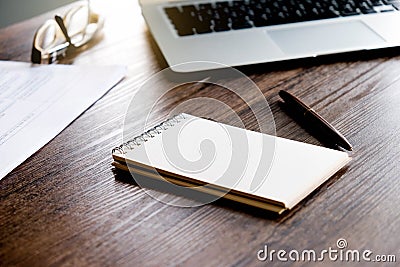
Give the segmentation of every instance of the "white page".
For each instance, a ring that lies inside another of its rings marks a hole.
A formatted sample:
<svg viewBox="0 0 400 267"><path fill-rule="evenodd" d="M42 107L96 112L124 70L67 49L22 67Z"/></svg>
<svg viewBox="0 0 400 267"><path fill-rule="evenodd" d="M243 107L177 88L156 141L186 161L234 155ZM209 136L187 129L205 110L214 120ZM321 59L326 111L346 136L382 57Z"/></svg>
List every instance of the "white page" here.
<svg viewBox="0 0 400 267"><path fill-rule="evenodd" d="M344 152L304 143L277 137L243 129L184 114L186 118L153 138L123 155L127 159L183 176L232 189L264 198L281 202L289 209L293 207L351 160L348 154ZM211 141L215 149L206 149L205 140ZM253 187L255 181L257 186Z"/></svg>
<svg viewBox="0 0 400 267"><path fill-rule="evenodd" d="M2 178L57 135L68 125L124 77L126 70L124 66L82 66L60 65L33 65L29 63L5 61L0 61L0 180Z"/></svg>

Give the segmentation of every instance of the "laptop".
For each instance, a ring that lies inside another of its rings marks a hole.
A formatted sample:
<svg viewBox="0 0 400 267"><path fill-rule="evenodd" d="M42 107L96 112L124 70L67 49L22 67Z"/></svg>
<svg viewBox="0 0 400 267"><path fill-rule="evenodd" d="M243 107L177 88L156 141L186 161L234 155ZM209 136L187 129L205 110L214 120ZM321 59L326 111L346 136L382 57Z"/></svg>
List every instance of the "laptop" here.
<svg viewBox="0 0 400 267"><path fill-rule="evenodd" d="M188 72L199 71L224 66L235 66L287 60L354 51L367 50L400 46L400 0L234 0L229 1L219 0L139 0L142 9L142 13L151 32L171 69L177 72ZM180 63L202 61L215 62L220 64L182 64Z"/></svg>

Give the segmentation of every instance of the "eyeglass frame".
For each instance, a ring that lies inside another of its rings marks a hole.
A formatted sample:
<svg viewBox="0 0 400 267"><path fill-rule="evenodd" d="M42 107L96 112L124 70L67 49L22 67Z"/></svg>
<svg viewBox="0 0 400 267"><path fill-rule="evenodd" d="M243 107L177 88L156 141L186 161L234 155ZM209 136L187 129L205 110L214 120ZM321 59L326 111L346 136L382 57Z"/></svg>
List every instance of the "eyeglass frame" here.
<svg viewBox="0 0 400 267"><path fill-rule="evenodd" d="M103 26L104 24L104 18L97 14L91 11L90 4L86 3L72 8L68 11L64 17L64 19L59 15L55 15L54 19L48 19L45 23L41 25L34 35L32 47L31 58L31 62L35 64L51 64L56 62L60 59L66 56L67 52L81 47L86 44L93 39ZM84 35L90 25L97 25L96 29L90 37L86 41L76 45L72 42L67 29L65 25L64 20L67 16L85 7L89 8L88 9L88 20L84 30L82 34ZM36 47L36 43L39 35L40 35L42 30L46 29L50 24L54 24L55 21L58 26L66 40L66 42L59 44L54 47L48 49L46 52L47 57L43 57L42 53L44 49L40 49Z"/></svg>

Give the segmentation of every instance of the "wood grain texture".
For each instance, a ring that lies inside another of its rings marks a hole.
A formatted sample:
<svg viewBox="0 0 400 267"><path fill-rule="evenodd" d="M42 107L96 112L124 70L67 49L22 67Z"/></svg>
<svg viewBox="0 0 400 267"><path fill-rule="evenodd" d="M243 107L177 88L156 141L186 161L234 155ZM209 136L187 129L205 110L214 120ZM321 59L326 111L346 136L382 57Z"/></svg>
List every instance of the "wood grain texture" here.
<svg viewBox="0 0 400 267"><path fill-rule="evenodd" d="M135 1L117 0L111 4L107 1L93 1L96 10L107 18L103 36L90 48L63 62L74 64L123 64L128 66L127 78L96 103L49 143L0 181L0 266L247 266L282 265L278 262L259 262L256 253L266 244L272 249L299 250L336 248L336 239L345 238L351 249L370 249L376 254L395 254L400 261L398 229L400 229L400 134L400 58L397 50L353 54L275 64L263 64L238 68L258 85L270 105L276 123L276 135L315 144L320 144L281 111L278 105L277 91L285 89L301 98L335 125L354 145L351 163L298 205L295 209L279 217L251 208L226 201L221 201L196 208L183 208L166 205L148 196L143 189L125 181L131 177L113 172L111 149L121 143L125 114L131 99L146 79L167 66L145 25ZM248 107L238 97L215 86L201 86L191 84L172 91L160 101L153 118L154 123L162 120L174 107L191 99L202 97L214 98L230 106L240 117L247 128L257 130L257 124ZM32 38L37 27L47 18L49 14L0 30L0 59L29 61ZM132 108L138 127L144 122L143 109L156 101L158 90L147 94L141 105ZM210 106L193 106L188 112L212 112L223 122L229 123L231 118ZM154 190L163 199L174 199L178 196ZM293 265L318 266L322 263L299 262ZM255 99L254 108L263 109L262 101ZM325 265L338 265L326 260Z"/></svg>

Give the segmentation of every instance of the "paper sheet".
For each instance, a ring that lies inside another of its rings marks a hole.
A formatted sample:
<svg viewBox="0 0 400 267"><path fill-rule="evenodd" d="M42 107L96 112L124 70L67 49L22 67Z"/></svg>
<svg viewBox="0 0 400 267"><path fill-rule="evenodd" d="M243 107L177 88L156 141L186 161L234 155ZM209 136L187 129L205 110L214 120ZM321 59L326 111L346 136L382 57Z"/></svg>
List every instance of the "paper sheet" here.
<svg viewBox="0 0 400 267"><path fill-rule="evenodd" d="M0 180L58 134L76 118L124 77L127 68L120 66L83 66L61 65L33 65L28 63L5 61L0 61Z"/></svg>

